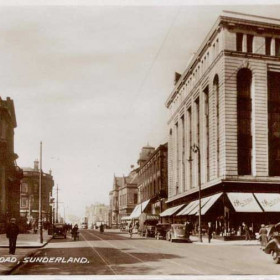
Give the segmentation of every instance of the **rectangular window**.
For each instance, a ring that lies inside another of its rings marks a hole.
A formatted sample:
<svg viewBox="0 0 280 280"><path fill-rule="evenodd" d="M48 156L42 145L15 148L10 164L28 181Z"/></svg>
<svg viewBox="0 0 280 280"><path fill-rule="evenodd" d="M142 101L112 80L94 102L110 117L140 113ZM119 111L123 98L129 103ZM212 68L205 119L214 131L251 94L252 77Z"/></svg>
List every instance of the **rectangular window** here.
<svg viewBox="0 0 280 280"><path fill-rule="evenodd" d="M21 197L20 203L21 201L21 207L23 208L27 208L28 206L28 198L26 197Z"/></svg>
<svg viewBox="0 0 280 280"><path fill-rule="evenodd" d="M35 183L33 186L33 191L34 193L38 193L39 189L38 188L38 184Z"/></svg>
<svg viewBox="0 0 280 280"><path fill-rule="evenodd" d="M236 47L237 51L238 51L242 52L243 40L243 34L241 33L236 33Z"/></svg>
<svg viewBox="0 0 280 280"><path fill-rule="evenodd" d="M252 175L252 105L251 94L252 74L250 70L246 68L244 68L238 71L237 78L237 109L238 131L238 175Z"/></svg>
<svg viewBox="0 0 280 280"><path fill-rule="evenodd" d="M192 143L192 112L190 107L188 110L188 138L189 154L189 171L188 169L189 177L189 188L192 188L192 149L191 151Z"/></svg>
<svg viewBox="0 0 280 280"><path fill-rule="evenodd" d="M268 72L268 121L269 137L268 135L269 141L269 176L280 176L280 167L279 169L280 163L280 73L276 72Z"/></svg>
<svg viewBox="0 0 280 280"><path fill-rule="evenodd" d="M275 39L275 54L276 56L280 56L280 39Z"/></svg>
<svg viewBox="0 0 280 280"><path fill-rule="evenodd" d="M209 90L208 85L204 90L204 104L205 122L205 136L206 156L206 180L209 181L210 175L210 162L209 143Z"/></svg>
<svg viewBox="0 0 280 280"><path fill-rule="evenodd" d="M134 194L134 204L137 204L137 200L138 198L137 194ZM140 202L141 202L141 201L140 200Z"/></svg>
<svg viewBox="0 0 280 280"><path fill-rule="evenodd" d="M184 114L181 118L182 132L182 151L181 156L182 158L181 157L182 178L182 189L184 192L185 188L185 123Z"/></svg>
<svg viewBox="0 0 280 280"><path fill-rule="evenodd" d="M253 35L247 34L247 51L248 53L252 53L253 47Z"/></svg>
<svg viewBox="0 0 280 280"><path fill-rule="evenodd" d="M21 193L28 193L28 184L26 183L22 183L21 186Z"/></svg>
<svg viewBox="0 0 280 280"><path fill-rule="evenodd" d="M199 109L200 103L199 99L198 97L195 101L196 113L196 144L200 149L200 107ZM196 174L198 175L196 179L197 179L196 182L198 186L199 167L198 164L198 153L196 153L197 162L196 170Z"/></svg>
<svg viewBox="0 0 280 280"><path fill-rule="evenodd" d="M265 40L265 51L266 55L271 55L271 42L272 38L270 37L266 37Z"/></svg>
<svg viewBox="0 0 280 280"><path fill-rule="evenodd" d="M180 177L179 174L179 136L178 123L178 121L175 125L176 142L176 188L178 187L179 177Z"/></svg>

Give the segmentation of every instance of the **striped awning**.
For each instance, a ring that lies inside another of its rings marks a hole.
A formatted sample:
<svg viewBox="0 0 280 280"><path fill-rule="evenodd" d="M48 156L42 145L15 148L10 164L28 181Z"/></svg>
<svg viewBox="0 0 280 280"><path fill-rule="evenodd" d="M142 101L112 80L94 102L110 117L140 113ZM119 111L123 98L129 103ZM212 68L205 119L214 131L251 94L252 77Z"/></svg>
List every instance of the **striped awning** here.
<svg viewBox="0 0 280 280"><path fill-rule="evenodd" d="M184 206L185 206L185 204L181 204L181 205L173 207L167 209L159 215L162 217L172 216L174 214Z"/></svg>
<svg viewBox="0 0 280 280"><path fill-rule="evenodd" d="M129 215L130 219L135 219L139 218L139 217L145 210L145 209L149 203L150 202L150 198L149 200L143 202L137 205L136 206L133 211L130 215L130 217Z"/></svg>

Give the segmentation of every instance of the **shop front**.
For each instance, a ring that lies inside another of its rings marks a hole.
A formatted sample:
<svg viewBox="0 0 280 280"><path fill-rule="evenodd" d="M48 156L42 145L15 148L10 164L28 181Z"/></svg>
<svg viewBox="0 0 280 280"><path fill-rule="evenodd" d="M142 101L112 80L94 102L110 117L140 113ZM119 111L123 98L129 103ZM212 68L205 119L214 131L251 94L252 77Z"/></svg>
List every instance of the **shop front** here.
<svg viewBox="0 0 280 280"><path fill-rule="evenodd" d="M244 238L244 231L245 225L248 227L251 233L251 237L254 238L255 234L259 231L261 224L273 224L279 222L280 202L280 193L253 193L231 192L221 192L201 199L201 210L202 232L206 232L208 222L211 222L215 232L215 237L221 237L225 239L240 239ZM178 205L182 209L172 218L172 222L184 223L188 220L194 224L194 233L198 232L199 200L195 200L184 205ZM167 210L173 209L176 207L172 207Z"/></svg>

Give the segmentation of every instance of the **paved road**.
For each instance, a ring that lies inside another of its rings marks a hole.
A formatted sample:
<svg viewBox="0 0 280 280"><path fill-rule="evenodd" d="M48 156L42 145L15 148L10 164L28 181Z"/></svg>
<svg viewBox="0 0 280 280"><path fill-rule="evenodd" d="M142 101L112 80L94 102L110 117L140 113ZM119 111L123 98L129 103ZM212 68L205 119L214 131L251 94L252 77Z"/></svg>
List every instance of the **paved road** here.
<svg viewBox="0 0 280 280"><path fill-rule="evenodd" d="M80 240L73 242L69 235L66 240L62 239L57 239L53 240L44 248L39 250L35 257L39 258L46 257L47 260L57 257L64 257L66 262L70 258L86 258L86 263L27 263L14 270L12 274L21 275L25 274L56 275L78 274L87 275L127 275L131 274L138 275L219 275L245 274L276 275L280 275L280 265L277 265L272 262L270 256L263 253L258 246L236 246L228 245L206 244L200 245L196 243L191 244L183 243L171 243L164 240L157 240L150 238L146 239L134 236L131 240L127 234L123 234L112 231L101 234L97 231L91 230L81 230L80 235Z"/></svg>

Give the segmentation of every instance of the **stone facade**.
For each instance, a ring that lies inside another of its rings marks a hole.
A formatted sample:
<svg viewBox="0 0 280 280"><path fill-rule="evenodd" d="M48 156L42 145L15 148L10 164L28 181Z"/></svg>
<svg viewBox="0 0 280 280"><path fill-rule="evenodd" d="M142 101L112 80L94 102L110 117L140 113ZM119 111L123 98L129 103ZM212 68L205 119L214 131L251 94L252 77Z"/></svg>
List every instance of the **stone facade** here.
<svg viewBox="0 0 280 280"><path fill-rule="evenodd" d="M40 173L39 168L39 162L34 160L34 168L23 168L23 177L21 181L20 194L20 212L21 216L26 218L29 223L33 224L38 221L39 213L39 177ZM43 222L52 222L52 194L54 183L51 173L46 173L42 172L42 216Z"/></svg>
<svg viewBox="0 0 280 280"><path fill-rule="evenodd" d="M129 216L137 203L138 197L137 195L138 169L134 169L136 170L132 170L128 176L118 177L114 176L114 180L113 189L109 194L110 198L109 219L109 225L114 228L118 228L120 224L122 217Z"/></svg>
<svg viewBox="0 0 280 280"><path fill-rule="evenodd" d="M14 105L13 100L7 97L7 100L2 100L0 97L0 232L3 232L5 228L5 223L8 222L11 217L15 217L19 222L20 214L20 180L22 177L22 170L17 166L16 161L18 157L14 150L14 130L17 126Z"/></svg>
<svg viewBox="0 0 280 280"><path fill-rule="evenodd" d="M108 219L109 210L109 206L107 206L104 204L97 203L86 207L85 215L88 219L88 224L89 228L93 228L94 225L98 222L102 222L106 224L107 225L109 224Z"/></svg>
<svg viewBox="0 0 280 280"><path fill-rule="evenodd" d="M146 159L141 165L139 169L138 189L139 193L139 204L149 199L152 201L148 207L151 214L155 214L159 215L165 208L165 204L164 202L167 195L167 149L167 143L160 146L150 154ZM144 153L142 151L140 155Z"/></svg>
<svg viewBox="0 0 280 280"><path fill-rule="evenodd" d="M166 102L169 113L168 128L168 201L169 207L192 201L198 198L199 174L201 179L202 197L218 192L236 191L243 192L279 192L280 183L280 87L279 83L280 77L280 20L253 16L237 13L226 12L220 16L200 47L187 68L177 81L173 90ZM201 169L199 170L199 153L192 150L194 144L199 148Z"/></svg>

